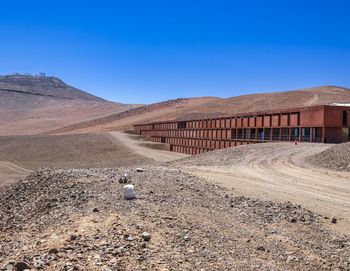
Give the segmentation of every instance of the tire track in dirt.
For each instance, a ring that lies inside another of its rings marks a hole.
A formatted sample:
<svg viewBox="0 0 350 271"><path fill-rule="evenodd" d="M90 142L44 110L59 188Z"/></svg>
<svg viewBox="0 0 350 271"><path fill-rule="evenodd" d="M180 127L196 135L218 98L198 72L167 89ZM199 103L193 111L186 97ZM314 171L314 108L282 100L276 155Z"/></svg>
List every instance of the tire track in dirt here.
<svg viewBox="0 0 350 271"><path fill-rule="evenodd" d="M305 162L305 158L309 156L320 152L330 147L330 145L316 144L299 144L298 146L282 147L275 146L270 150L258 151L259 146L256 146L258 153L256 156L249 154L245 156L236 164L232 164L216 166L183 166L186 171L212 182L234 189L234 194L258 198L265 200L272 200L281 202L290 201L301 205L326 217L336 217L339 223L331 226L344 233L350 233L348 226L350 222L350 173L344 172L336 172L312 167ZM326 218L326 222L331 223Z"/></svg>

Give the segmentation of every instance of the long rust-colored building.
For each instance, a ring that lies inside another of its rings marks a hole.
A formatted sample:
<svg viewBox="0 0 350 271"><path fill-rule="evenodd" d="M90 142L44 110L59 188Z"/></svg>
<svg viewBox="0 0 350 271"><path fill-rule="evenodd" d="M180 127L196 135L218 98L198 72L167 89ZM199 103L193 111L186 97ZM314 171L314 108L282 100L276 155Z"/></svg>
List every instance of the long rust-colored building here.
<svg viewBox="0 0 350 271"><path fill-rule="evenodd" d="M295 108L282 110L240 114L229 116L212 118L181 121L169 121L140 124L134 125L134 129L138 131L140 135L149 137L152 141L170 144L170 150L183 153L192 154L196 154L212 150L247 144L268 142L275 141L288 141L311 142L336 143L350 141L350 107L346 106L323 105L309 107Z"/></svg>

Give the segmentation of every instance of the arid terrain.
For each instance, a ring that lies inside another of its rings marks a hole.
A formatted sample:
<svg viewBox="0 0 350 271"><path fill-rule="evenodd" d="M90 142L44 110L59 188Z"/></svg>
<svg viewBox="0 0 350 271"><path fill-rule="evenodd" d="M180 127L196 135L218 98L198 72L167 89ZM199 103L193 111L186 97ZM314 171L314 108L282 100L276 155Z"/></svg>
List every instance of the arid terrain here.
<svg viewBox="0 0 350 271"><path fill-rule="evenodd" d="M122 142L117 138L124 138L128 135L120 134L98 133L100 134L80 134L49 136L45 135L6 137L0 137L0 187L5 184L17 181L20 177L23 177L33 170L46 167L55 168L113 168L125 166L152 164L155 160L163 162L186 156L181 154L170 152L161 152L157 151L152 156L152 149L140 146L141 150L147 149L146 155L140 155L141 152L128 147L128 142Z"/></svg>
<svg viewBox="0 0 350 271"><path fill-rule="evenodd" d="M92 169L38 169L16 184L0 189L0 218L1 236L0 259L4 270L27 268L46 270L256 270L350 270L350 244L348 223L350 200L347 196L350 190L349 173L326 171L315 166L311 169L305 168L305 157L330 149L332 145L306 144L295 146L291 144L260 144L221 150L192 157L174 157L163 162L154 160L150 156L169 152L157 149L148 149L141 138L118 133L110 135L120 141L120 146L127 146L138 162L139 156L144 158L141 171L134 166ZM137 191L137 199L130 201L123 199L122 186L118 180L127 172ZM256 151L259 158L253 158ZM126 150L122 155L130 155Z"/></svg>
<svg viewBox="0 0 350 271"><path fill-rule="evenodd" d="M185 270L350 270L350 145L274 143L250 145L224 149L193 156L168 151L169 145L151 142L130 132L126 133L119 130L129 129L133 123L166 119L187 119L254 111L350 101L350 90L338 87L325 87L287 92L251 95L223 99L212 97L177 99L150 105L127 105L109 102L67 85L57 78L12 77L0 78L0 270L101 270L105 271L152 270L166 271ZM120 179L127 173L126 183L134 184L137 196L135 200L126 200L123 196L124 182Z"/></svg>

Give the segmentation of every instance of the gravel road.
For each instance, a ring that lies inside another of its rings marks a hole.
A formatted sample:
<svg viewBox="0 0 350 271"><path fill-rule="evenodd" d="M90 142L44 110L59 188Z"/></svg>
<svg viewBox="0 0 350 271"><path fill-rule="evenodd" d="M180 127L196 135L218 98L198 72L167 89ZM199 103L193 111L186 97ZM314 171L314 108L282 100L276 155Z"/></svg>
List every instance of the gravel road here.
<svg viewBox="0 0 350 271"><path fill-rule="evenodd" d="M333 228L343 233L350 234L350 172L337 172L311 166L305 161L308 156L319 153L331 147L331 145L319 144L300 144L296 146L289 143L272 143L245 146L216 151L174 162L185 171L220 185L235 189L235 194L258 198L264 200L271 200L281 202L290 201L299 204L328 218L337 217L339 222L335 225L328 224Z"/></svg>
<svg viewBox="0 0 350 271"><path fill-rule="evenodd" d="M155 145L164 146L164 144L151 142L143 141L140 137L121 132L110 132L110 134L116 138L118 142L124 145L133 152L138 155L142 155L157 162L167 162L187 157L190 156L185 154L174 152L172 152L155 148ZM146 146L149 145L149 147Z"/></svg>

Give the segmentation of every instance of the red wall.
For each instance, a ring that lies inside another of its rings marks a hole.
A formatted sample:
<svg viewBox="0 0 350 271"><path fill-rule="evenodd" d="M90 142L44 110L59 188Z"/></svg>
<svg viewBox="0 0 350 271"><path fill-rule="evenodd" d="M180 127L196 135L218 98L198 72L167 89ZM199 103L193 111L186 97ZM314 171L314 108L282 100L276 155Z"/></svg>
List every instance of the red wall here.
<svg viewBox="0 0 350 271"><path fill-rule="evenodd" d="M322 107L318 108L312 108L308 110L304 110L300 112L300 125L303 127L312 127L323 126L324 114L324 108Z"/></svg>

